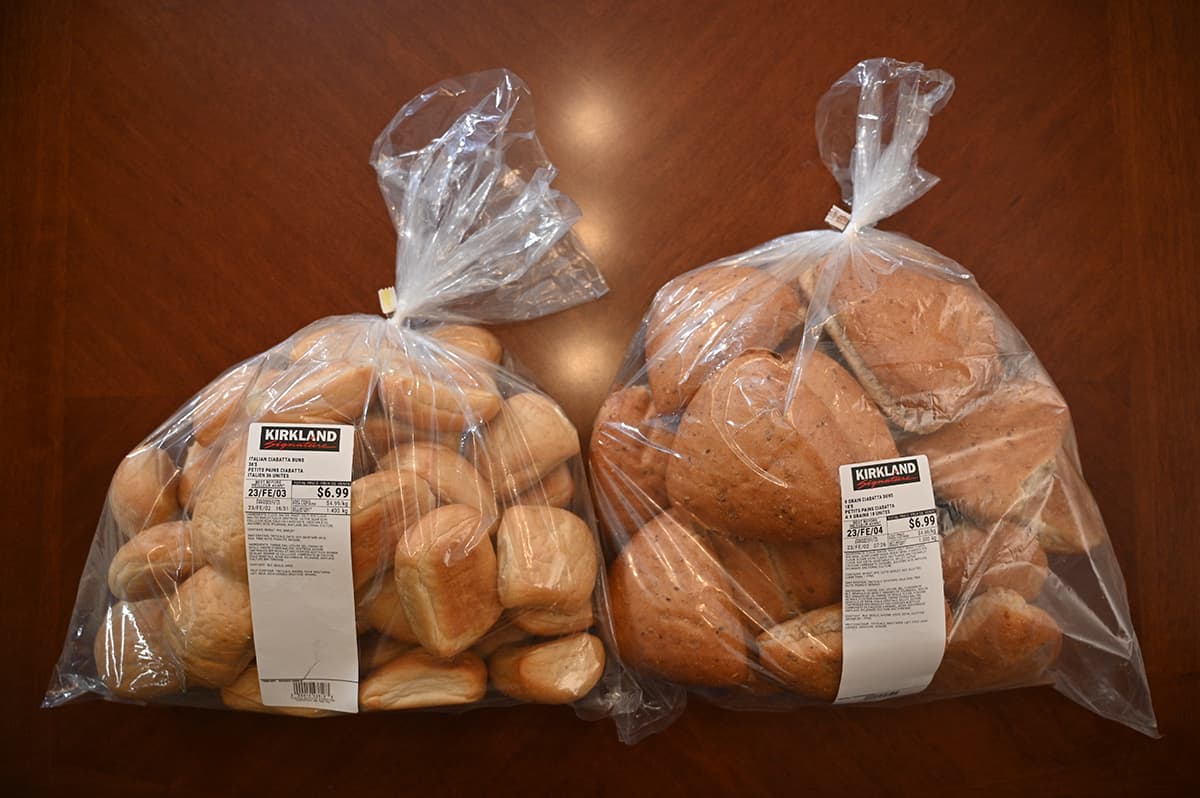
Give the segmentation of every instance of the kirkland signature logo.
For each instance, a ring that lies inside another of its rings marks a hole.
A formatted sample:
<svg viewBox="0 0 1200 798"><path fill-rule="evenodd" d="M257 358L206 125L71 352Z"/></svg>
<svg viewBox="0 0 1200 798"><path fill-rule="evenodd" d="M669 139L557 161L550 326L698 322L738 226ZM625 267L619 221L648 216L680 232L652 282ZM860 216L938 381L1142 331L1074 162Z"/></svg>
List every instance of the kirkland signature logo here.
<svg viewBox="0 0 1200 798"><path fill-rule="evenodd" d="M855 491L920 482L920 477L917 460L913 458L865 466L856 466L851 469L852 486Z"/></svg>
<svg viewBox="0 0 1200 798"><path fill-rule="evenodd" d="M260 430L260 450L326 451L337 452L340 448L340 429L323 427L301 427L297 428L287 427L263 426Z"/></svg>

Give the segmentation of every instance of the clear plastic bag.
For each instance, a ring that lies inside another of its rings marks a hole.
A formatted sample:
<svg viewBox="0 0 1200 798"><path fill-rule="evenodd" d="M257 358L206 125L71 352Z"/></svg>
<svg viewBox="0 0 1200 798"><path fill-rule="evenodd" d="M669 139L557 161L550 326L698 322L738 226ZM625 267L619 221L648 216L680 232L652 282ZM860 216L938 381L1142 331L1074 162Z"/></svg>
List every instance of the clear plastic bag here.
<svg viewBox="0 0 1200 798"><path fill-rule="evenodd" d="M129 454L114 476L80 585L64 649L44 703L53 707L89 693L119 701L185 704L310 716L332 714L321 708L264 706L256 667L243 508L248 431L252 422L353 424L354 444L349 503L350 563L358 638L359 709L462 708L518 701L573 704L582 716L610 713L609 684L619 677L594 629L605 600L599 550L576 430L556 403L516 374L498 339L476 323L537 317L602 296L607 286L569 231L580 214L570 200L549 187L555 173L535 137L528 90L511 72L495 70L437 84L403 107L375 143L371 158L398 234L394 315L324 318L214 380Z"/></svg>
<svg viewBox="0 0 1200 798"><path fill-rule="evenodd" d="M618 719L622 738L633 742L667 724L683 708L688 691L730 708L779 709L834 701L843 671L841 466L923 454L928 457L936 502L947 627L944 654L928 688L888 704L1045 683L1081 704L1147 734L1157 734L1149 691L1119 569L1095 503L1083 479L1067 406L1025 340L963 267L927 247L874 225L930 190L937 179L917 166L916 149L954 87L950 75L880 58L861 63L836 82L818 105L816 126L822 158L842 187L850 213L841 212L844 229L796 233L684 274L659 290L595 424L589 458L606 555L617 649L645 691L642 713Z"/></svg>

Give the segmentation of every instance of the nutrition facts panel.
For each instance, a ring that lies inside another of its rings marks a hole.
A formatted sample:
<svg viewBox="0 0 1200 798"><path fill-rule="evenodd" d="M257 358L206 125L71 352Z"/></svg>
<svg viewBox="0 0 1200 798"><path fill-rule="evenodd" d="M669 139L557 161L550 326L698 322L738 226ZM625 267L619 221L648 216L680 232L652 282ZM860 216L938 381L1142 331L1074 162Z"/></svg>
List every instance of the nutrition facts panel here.
<svg viewBox="0 0 1200 798"><path fill-rule="evenodd" d="M280 424L252 423L247 443L244 486L245 537L256 654L263 704L356 712L358 668L350 542L351 480L354 427L341 425Z"/></svg>

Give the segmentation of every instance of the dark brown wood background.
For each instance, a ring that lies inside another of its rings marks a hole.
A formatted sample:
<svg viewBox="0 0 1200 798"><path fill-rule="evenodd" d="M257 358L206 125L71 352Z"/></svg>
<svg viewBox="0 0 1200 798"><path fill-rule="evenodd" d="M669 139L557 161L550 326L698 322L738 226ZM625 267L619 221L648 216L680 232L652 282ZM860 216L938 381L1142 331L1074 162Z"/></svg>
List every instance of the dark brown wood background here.
<svg viewBox="0 0 1200 798"><path fill-rule="evenodd" d="M230 793L621 795L955 793L1143 794L1181 792L1199 780L1200 630L1196 470L1199 336L1197 259L1200 38L1197 3L1081 2L606 2L16 2L0 6L0 213L3 520L0 779L47 793L136 795ZM57 656L107 482L120 456L217 372L324 315L371 310L392 269L393 235L366 159L373 138L400 105L431 82L478 69L509 66L533 87L542 141L585 217L578 230L613 287L603 301L501 331L506 343L585 430L656 287L673 275L787 232L817 227L838 192L818 159L812 119L819 95L858 59L881 55L921 61L954 74L958 93L933 124L920 158L944 183L883 226L905 232L966 264L1024 332L1072 405L1085 471L1101 505L1125 574L1164 736L1157 742L1090 714L1048 690L1019 691L900 709L836 709L780 715L726 713L695 703L672 729L633 748L619 745L610 722L578 722L568 709L523 708L466 714L363 717L315 723L252 715L86 703L51 711L37 708Z"/></svg>

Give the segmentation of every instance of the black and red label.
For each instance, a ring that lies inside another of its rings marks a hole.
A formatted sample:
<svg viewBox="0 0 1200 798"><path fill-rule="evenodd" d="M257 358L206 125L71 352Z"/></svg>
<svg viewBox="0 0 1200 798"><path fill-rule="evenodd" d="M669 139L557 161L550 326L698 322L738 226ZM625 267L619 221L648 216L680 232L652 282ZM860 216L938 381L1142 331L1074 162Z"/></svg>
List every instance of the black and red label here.
<svg viewBox="0 0 1200 798"><path fill-rule="evenodd" d="M341 429L334 427L304 426L290 427L262 425L260 429L260 450L308 451L320 451L337 452L340 448Z"/></svg>
<svg viewBox="0 0 1200 798"><path fill-rule="evenodd" d="M898 460L853 467L851 471L853 490L858 491L919 482L921 477L916 457Z"/></svg>

